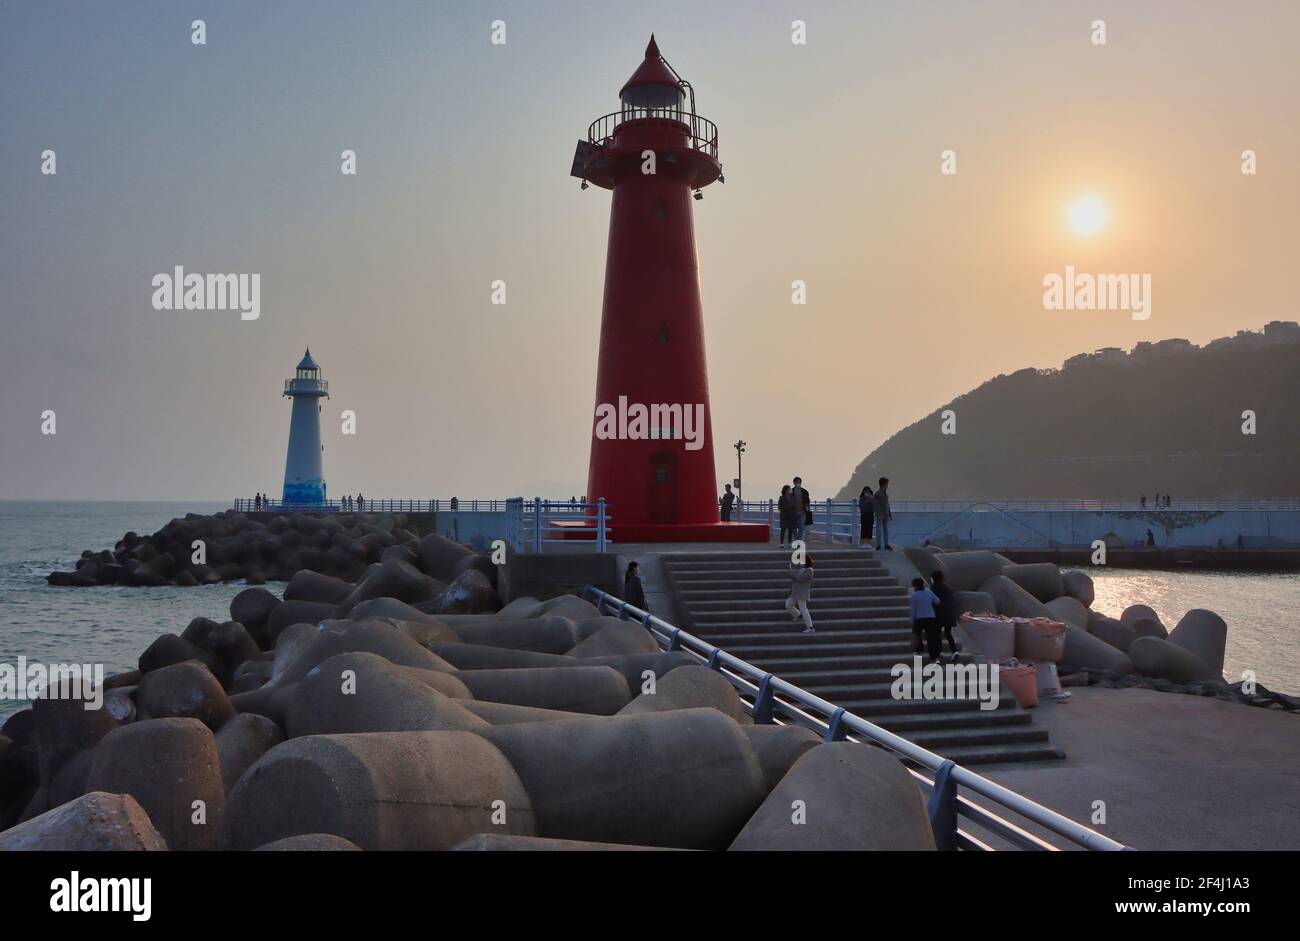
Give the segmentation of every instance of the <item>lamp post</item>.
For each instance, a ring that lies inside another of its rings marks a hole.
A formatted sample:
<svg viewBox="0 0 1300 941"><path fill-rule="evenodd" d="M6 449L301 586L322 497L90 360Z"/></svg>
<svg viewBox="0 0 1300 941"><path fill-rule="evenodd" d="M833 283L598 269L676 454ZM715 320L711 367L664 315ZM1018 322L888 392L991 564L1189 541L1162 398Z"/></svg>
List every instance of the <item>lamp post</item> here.
<svg viewBox="0 0 1300 941"><path fill-rule="evenodd" d="M733 446L737 453L737 520L740 521L743 512L742 503L742 497L743 491L742 482L743 478L742 471L742 455L746 449L747 443L742 440L738 440Z"/></svg>

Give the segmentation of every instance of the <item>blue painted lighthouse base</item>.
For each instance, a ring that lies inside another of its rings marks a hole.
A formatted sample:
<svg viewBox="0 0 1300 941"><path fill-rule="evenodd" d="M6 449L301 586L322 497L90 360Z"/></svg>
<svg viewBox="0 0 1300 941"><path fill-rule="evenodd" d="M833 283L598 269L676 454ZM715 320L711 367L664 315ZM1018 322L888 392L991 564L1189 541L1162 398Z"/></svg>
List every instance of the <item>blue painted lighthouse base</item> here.
<svg viewBox="0 0 1300 941"><path fill-rule="evenodd" d="M326 501L326 486L323 478L314 480L290 482L286 481L283 492L283 503L288 505L303 506L323 506Z"/></svg>

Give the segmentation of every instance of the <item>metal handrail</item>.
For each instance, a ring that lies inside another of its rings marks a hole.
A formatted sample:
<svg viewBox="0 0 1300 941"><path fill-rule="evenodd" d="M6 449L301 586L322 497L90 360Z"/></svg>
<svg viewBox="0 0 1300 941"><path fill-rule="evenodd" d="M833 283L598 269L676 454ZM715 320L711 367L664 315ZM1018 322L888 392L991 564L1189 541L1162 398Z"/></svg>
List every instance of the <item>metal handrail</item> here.
<svg viewBox="0 0 1300 941"><path fill-rule="evenodd" d="M711 121L697 114L673 108L641 108L627 107L622 110L604 115L596 119L589 127L588 142L596 147L605 148L613 142L615 130L620 126L631 121L662 120L686 126L691 148L706 153L716 159L719 155L717 126Z"/></svg>
<svg viewBox="0 0 1300 941"><path fill-rule="evenodd" d="M667 651L685 650L728 679L742 694L752 696L753 702L743 701L745 710L759 722L774 722L778 713L795 724L813 729L827 740L867 741L888 749L944 779L941 787L952 787L956 812L1019 848L1051 851L1059 848L955 792L958 786L985 798L1083 848L1091 850L1117 851L1131 849L1030 799L837 706L676 627L620 598L589 585L584 588L583 596L593 599L599 612L639 621ZM986 850L992 847L958 828L953 835L955 845L966 849ZM933 792L935 780L909 769L919 783Z"/></svg>
<svg viewBox="0 0 1300 941"><path fill-rule="evenodd" d="M941 512L983 508L987 511L1062 511L1117 512L1147 512L1178 511L1182 512L1244 510L1252 511L1275 510L1300 510L1300 499L1286 498L1233 499L1207 499L1171 500L1168 506L1162 502L1157 506L1152 498L1144 505L1139 499L982 500L891 500L891 512ZM768 501L743 501L741 510L766 511ZM856 507L857 499L832 501L836 507ZM825 506L827 501L817 501L815 507Z"/></svg>

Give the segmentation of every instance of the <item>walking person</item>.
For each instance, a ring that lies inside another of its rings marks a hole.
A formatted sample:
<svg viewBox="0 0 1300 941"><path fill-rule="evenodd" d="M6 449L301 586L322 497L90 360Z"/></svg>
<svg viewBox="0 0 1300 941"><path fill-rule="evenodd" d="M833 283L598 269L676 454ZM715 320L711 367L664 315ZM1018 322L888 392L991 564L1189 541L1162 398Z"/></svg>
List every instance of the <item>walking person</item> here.
<svg viewBox="0 0 1300 941"><path fill-rule="evenodd" d="M721 498L721 522L730 522L733 507L735 503L736 497L731 484L726 484L724 493Z"/></svg>
<svg viewBox="0 0 1300 941"><path fill-rule="evenodd" d="M792 562L789 567L792 585L791 592L785 606L793 621L798 621L801 617L805 626L802 633L807 634L815 633L808 605L810 600L811 589L814 576L812 555L805 555L804 564L800 565Z"/></svg>
<svg viewBox="0 0 1300 941"><path fill-rule="evenodd" d="M878 531L877 536L877 551L883 551L890 548L889 539L889 531L892 515L887 490L889 479L881 476L878 481L878 488L873 497L873 506L876 526Z"/></svg>
<svg viewBox="0 0 1300 941"><path fill-rule="evenodd" d="M874 530L874 511L873 492L869 485L864 485L858 499L860 518L860 540L863 545L869 544Z"/></svg>
<svg viewBox="0 0 1300 941"><path fill-rule="evenodd" d="M914 653L921 654L923 635L928 651L928 662L941 662L940 626L936 610L940 599L926 587L923 578L917 577L912 580L913 593L910 602Z"/></svg>
<svg viewBox="0 0 1300 941"><path fill-rule="evenodd" d="M938 623L948 643L955 662L960 649L953 636L952 629L957 625L957 605L954 593L946 583L944 571L936 571L931 574L931 592L940 600L935 612Z"/></svg>
<svg viewBox="0 0 1300 941"><path fill-rule="evenodd" d="M794 540L805 540L805 528L813 522L810 497L807 490L803 488L801 478L796 476L791 487L791 503L794 516Z"/></svg>
<svg viewBox="0 0 1300 941"><path fill-rule="evenodd" d="M780 526L780 547L788 547L794 536L794 516L790 485L784 485L777 503Z"/></svg>
<svg viewBox="0 0 1300 941"><path fill-rule="evenodd" d="M623 598L630 604L644 611L649 611L639 571L639 562L631 561L628 565L625 575Z"/></svg>

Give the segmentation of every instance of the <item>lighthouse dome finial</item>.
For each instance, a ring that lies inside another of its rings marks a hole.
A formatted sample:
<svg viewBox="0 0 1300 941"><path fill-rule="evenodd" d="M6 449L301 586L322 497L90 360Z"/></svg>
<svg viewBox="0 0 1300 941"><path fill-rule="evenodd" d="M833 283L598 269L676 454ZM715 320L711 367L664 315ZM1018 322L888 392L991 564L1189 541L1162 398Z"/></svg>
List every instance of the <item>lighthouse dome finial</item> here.
<svg viewBox="0 0 1300 941"><path fill-rule="evenodd" d="M318 369L319 367L311 355L308 347L304 356L296 368L299 370L308 369Z"/></svg>
<svg viewBox="0 0 1300 941"><path fill-rule="evenodd" d="M659 49L653 33L646 48L644 60L620 90L619 94L621 98L629 89L641 86L652 85L681 88L681 80L667 65Z"/></svg>

